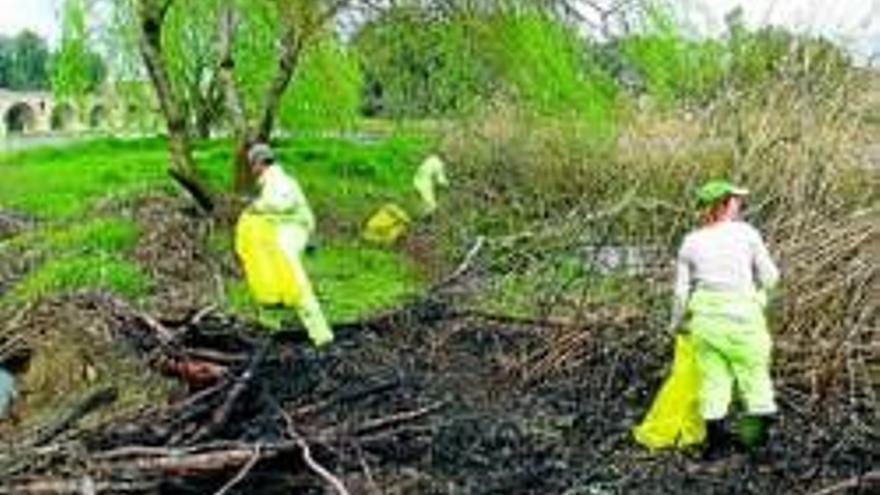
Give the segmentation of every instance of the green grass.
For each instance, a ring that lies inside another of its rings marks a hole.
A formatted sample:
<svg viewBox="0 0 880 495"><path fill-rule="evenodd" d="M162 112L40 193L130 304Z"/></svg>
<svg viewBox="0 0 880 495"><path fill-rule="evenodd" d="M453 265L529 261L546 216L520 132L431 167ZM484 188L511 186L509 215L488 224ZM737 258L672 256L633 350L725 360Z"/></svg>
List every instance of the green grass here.
<svg viewBox="0 0 880 495"><path fill-rule="evenodd" d="M43 262L19 281L9 292L0 298L0 302L12 302L31 301L45 295L60 291L72 291L89 288L108 290L120 295L135 298L145 295L149 290L150 282L147 276L134 264L125 260L124 256L135 246L138 236L137 228L132 221L116 218L100 218L79 224L53 224L41 229L26 233L7 242L8 247L19 252L28 252Z"/></svg>
<svg viewBox="0 0 880 495"><path fill-rule="evenodd" d="M55 292L68 292L83 289L102 289L133 300L148 294L151 283L148 277L134 264L124 260L102 256L88 255L51 259L30 273L13 288L7 297L14 301L31 301Z"/></svg>
<svg viewBox="0 0 880 495"><path fill-rule="evenodd" d="M0 206L47 218L66 218L83 214L98 201L110 197L122 198L157 189L170 190L173 185L167 174L167 152L164 141L157 139L129 140L105 139L85 142L62 147L48 147L0 155ZM361 142L340 138L301 137L282 140L275 144L281 163L301 182L317 213L350 218L384 199L406 202L414 200L410 187L412 172L424 157L426 142L417 138L395 137L375 142ZM223 191L231 184L232 146L225 140L196 143L194 153L198 167L213 187Z"/></svg>
<svg viewBox="0 0 880 495"><path fill-rule="evenodd" d="M45 247L52 253L65 253L76 252L86 254L123 252L131 249L136 245L138 234L137 226L132 221L116 218L104 218L66 228L49 229L44 236Z"/></svg>
<svg viewBox="0 0 880 495"><path fill-rule="evenodd" d="M365 246L349 245L332 245L321 249L314 255L305 257L306 268L315 286L327 317L332 321L350 321L367 316L372 308L394 307L423 283L413 262L394 252Z"/></svg>
<svg viewBox="0 0 880 495"><path fill-rule="evenodd" d="M39 228L6 242L7 247L39 253L40 264L23 277L0 301L22 302L55 292L91 288L105 289L133 299L148 296L153 286L145 268L138 266L128 258L139 237L138 228L131 219L111 216L101 207L102 217L87 220L107 199L124 200L152 191L175 191L175 186L166 173L167 151L161 139L128 140L102 139L56 148L42 148L0 155L0 206L34 215L42 220ZM377 142L312 136L283 139L275 144L281 164L299 180L318 218L317 240L325 247L305 262L329 318L334 321L352 320L393 304L420 287L421 281L411 260L394 248L380 249L361 244L358 231L367 217L388 200L411 209L418 203L411 185L412 174L426 153L427 139L397 135ZM213 188L224 190L231 184L232 145L225 140L195 143L194 154L198 167ZM226 305L235 312L248 313L254 310L243 280L232 280L228 285ZM231 232L218 231L206 240L208 251L216 256L229 255L232 249Z"/></svg>
<svg viewBox="0 0 880 495"><path fill-rule="evenodd" d="M400 303L420 287L423 282L413 262L399 253L366 246L340 244L320 248L317 253L305 256L304 263L317 293L326 317L332 322L346 322L366 317L379 308L388 308ZM246 283L242 280L228 280L226 306L233 312L246 318L256 318L257 307L249 295Z"/></svg>
<svg viewBox="0 0 880 495"><path fill-rule="evenodd" d="M0 183L0 206L26 212L42 218L59 218L74 217L85 214L96 201L102 198L133 195L151 188L162 187L167 181L163 165L168 154L159 140L125 141L108 139L81 143L59 148L52 147L30 150L6 155L0 154L0 173L4 179Z"/></svg>
<svg viewBox="0 0 880 495"><path fill-rule="evenodd" d="M318 218L342 222L349 227L358 225L385 202L393 201L413 210L418 201L412 187L412 175L425 156L427 143L424 139L398 136L375 142L361 142L340 138L300 137L280 140L274 144L280 164L299 181ZM230 172L232 160L231 146L226 141L213 141L196 146L195 156L201 170L215 188L227 188L232 181Z"/></svg>
<svg viewBox="0 0 880 495"><path fill-rule="evenodd" d="M636 276L621 270L602 271L591 268L582 257L558 255L517 272L509 272L481 293L475 302L478 308L486 311L525 317L551 316L546 313L548 308L553 308L553 316L567 317L580 306L637 306L655 296L651 291L650 285L645 284Z"/></svg>

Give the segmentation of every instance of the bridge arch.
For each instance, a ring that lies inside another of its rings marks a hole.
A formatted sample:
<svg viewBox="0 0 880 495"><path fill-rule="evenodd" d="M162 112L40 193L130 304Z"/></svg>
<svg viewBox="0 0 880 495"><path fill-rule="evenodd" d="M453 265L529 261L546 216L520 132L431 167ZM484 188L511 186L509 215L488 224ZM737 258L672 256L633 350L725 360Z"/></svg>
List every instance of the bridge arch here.
<svg viewBox="0 0 880 495"><path fill-rule="evenodd" d="M101 129L107 127L108 123L107 121L108 115L106 107L102 104L96 104L90 110L88 118L88 124L91 129Z"/></svg>
<svg viewBox="0 0 880 495"><path fill-rule="evenodd" d="M3 124L7 134L14 134L29 133L36 130L37 120L37 111L25 101L18 101L7 108L3 116Z"/></svg>
<svg viewBox="0 0 880 495"><path fill-rule="evenodd" d="M52 131L66 131L70 130L74 127L76 120L76 113L72 105L68 103L58 103L52 109L50 125Z"/></svg>

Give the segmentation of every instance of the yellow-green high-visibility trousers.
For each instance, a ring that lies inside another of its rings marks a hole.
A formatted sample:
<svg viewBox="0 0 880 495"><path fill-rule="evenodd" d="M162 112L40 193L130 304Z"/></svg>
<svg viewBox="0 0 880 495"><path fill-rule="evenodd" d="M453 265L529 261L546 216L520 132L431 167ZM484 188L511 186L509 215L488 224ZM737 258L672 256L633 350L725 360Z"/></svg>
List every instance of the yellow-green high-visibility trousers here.
<svg viewBox="0 0 880 495"><path fill-rule="evenodd" d="M308 238L308 231L299 224L292 222L279 222L277 228L277 235L280 248L289 264L294 283L298 290L298 299L293 306L314 345L319 347L331 343L334 337L330 326L325 317L301 259L301 253L305 248Z"/></svg>
<svg viewBox="0 0 880 495"><path fill-rule="evenodd" d="M777 411L770 373L771 352L772 346L764 314L764 304L759 293L744 293L698 290L691 297L688 304L688 320L685 326L693 335L697 365L700 376L700 408L702 417L707 420L721 419L727 415L735 385L748 413L753 414L771 414Z"/></svg>

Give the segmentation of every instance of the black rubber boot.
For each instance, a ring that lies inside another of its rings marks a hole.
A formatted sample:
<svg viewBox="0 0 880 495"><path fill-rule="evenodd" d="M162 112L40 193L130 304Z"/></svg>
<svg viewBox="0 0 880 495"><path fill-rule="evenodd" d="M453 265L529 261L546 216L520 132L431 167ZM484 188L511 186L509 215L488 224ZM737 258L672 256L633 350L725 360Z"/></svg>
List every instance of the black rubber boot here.
<svg viewBox="0 0 880 495"><path fill-rule="evenodd" d="M729 439L723 419L717 420L706 420L706 439L705 446L702 453L702 459L705 461L714 461L723 457L726 453L727 448L729 444Z"/></svg>

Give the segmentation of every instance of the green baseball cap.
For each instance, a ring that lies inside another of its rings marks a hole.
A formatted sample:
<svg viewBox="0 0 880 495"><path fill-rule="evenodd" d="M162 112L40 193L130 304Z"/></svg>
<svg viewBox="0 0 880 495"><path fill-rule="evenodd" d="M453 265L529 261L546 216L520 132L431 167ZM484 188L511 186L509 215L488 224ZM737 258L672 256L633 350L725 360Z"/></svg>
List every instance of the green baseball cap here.
<svg viewBox="0 0 880 495"><path fill-rule="evenodd" d="M703 205L710 204L720 200L728 196L746 196L749 192L747 189L738 187L727 181L723 180L713 180L706 183L699 188L696 195L699 203Z"/></svg>

